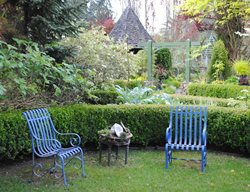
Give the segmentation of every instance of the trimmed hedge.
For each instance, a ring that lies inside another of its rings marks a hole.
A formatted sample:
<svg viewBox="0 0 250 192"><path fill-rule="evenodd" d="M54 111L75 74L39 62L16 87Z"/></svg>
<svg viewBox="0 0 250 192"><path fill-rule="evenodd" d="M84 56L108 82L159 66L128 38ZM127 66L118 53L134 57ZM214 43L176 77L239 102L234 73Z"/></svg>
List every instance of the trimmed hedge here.
<svg viewBox="0 0 250 192"><path fill-rule="evenodd" d="M185 95L175 94L171 94L170 97L175 100L178 100L181 104L188 105L205 105L209 106L209 105L221 107L231 107L228 105L229 101L230 100L223 98L217 98L209 97L197 96ZM244 106L245 104L245 102L244 101L236 100L236 101L239 106ZM248 105L250 108L250 103Z"/></svg>
<svg viewBox="0 0 250 192"><path fill-rule="evenodd" d="M235 98L239 96L241 90L246 89L250 91L250 86L244 86L225 84L199 84L193 83L188 85L188 93L189 95L198 96L214 97L221 98Z"/></svg>
<svg viewBox="0 0 250 192"><path fill-rule="evenodd" d="M128 127L129 127L134 136L132 140L132 144L145 146L150 145L159 145L163 146L165 142L165 131L169 121L169 106L161 105L107 105L103 106L99 105L70 105L72 106L55 107L49 109L56 127L61 132L72 132L79 133L86 145L97 145L98 141L98 136L97 131L101 129L109 127L115 123L121 121ZM222 150L247 153L245 152L250 152L250 110L245 110L214 107L209 107L208 116L208 144L215 146ZM21 111L13 111L11 112L5 112L0 114L0 159L11 159L20 158L31 153L31 144L27 126L24 119L21 116Z"/></svg>

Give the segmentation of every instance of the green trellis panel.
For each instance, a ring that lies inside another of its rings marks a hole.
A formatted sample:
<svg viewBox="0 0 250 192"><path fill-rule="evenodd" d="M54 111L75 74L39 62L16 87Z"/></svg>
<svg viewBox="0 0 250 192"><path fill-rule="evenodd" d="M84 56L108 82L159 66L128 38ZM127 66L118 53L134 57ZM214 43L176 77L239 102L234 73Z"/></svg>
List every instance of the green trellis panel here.
<svg viewBox="0 0 250 192"><path fill-rule="evenodd" d="M140 43L138 47L138 48L142 48L145 49L146 47L148 58L148 79L150 82L153 78L152 77L152 50L153 48L157 49L168 48L176 48L181 47L186 49L186 54L185 68L186 68L185 72L185 76L186 82L189 82L190 80L190 76L191 58L191 47L196 46L200 46L200 42L193 42L189 40L182 42L167 42L153 43L151 40L145 43Z"/></svg>

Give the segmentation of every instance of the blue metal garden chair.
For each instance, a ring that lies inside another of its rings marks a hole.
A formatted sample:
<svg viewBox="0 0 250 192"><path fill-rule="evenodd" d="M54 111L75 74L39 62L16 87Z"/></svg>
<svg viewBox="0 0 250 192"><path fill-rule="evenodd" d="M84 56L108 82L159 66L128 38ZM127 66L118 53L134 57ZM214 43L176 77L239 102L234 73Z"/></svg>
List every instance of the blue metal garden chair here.
<svg viewBox="0 0 250 192"><path fill-rule="evenodd" d="M54 165L50 168L50 172L57 167L61 169L64 182L64 185L67 185L67 181L65 173L65 167L73 158L77 158L81 162L81 166L82 176L84 176L84 158L83 151L80 146L81 140L80 136L78 134L70 133L59 133L55 128L50 115L47 109L41 108L42 109L37 109L24 112L23 114L26 119L30 131L32 143L32 174L39 176L41 175L36 174L34 169L38 166L35 163L35 153L39 157L47 157L54 156ZM69 144L72 146L68 148L63 148L61 143L58 139L58 135L66 136L70 136ZM60 160L59 163L55 160L58 156ZM67 159L67 164L66 162Z"/></svg>
<svg viewBox="0 0 250 192"><path fill-rule="evenodd" d="M165 147L166 153L166 170L169 166L169 162L172 162L172 159L189 160L189 159L179 158L172 158L172 151L175 150L197 151L201 151L201 160L198 161L201 161L201 171L204 172L204 169L207 163L206 156L207 155L206 148L206 141L207 135L206 131L207 123L207 107L197 107L187 106L175 107L175 108L171 106L170 113L170 121L169 126L166 130L166 143ZM192 160L197 161L194 159L190 159Z"/></svg>

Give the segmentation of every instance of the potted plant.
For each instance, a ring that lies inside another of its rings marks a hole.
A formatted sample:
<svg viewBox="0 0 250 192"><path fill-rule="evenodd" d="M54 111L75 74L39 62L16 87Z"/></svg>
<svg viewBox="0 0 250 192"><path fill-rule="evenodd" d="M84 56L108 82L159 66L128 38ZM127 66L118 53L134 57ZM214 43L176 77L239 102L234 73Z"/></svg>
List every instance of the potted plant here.
<svg viewBox="0 0 250 192"><path fill-rule="evenodd" d="M245 60L239 60L235 61L235 62L233 67L235 71L239 77L239 84L242 85L249 85L248 78L249 75L250 77L250 65L249 61Z"/></svg>

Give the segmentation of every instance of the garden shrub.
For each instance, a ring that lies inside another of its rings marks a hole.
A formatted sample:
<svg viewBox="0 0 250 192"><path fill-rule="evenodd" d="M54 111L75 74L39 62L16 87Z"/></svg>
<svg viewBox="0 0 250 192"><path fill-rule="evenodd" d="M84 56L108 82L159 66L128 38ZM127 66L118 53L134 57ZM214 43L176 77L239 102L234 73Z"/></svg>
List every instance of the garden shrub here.
<svg viewBox="0 0 250 192"><path fill-rule="evenodd" d="M156 68L157 68L155 72L156 78L160 80L160 81L168 77L170 73L170 70L172 66L172 58L171 53L168 48L164 48L157 51L156 52Z"/></svg>
<svg viewBox="0 0 250 192"><path fill-rule="evenodd" d="M127 51L131 48L125 43L116 43L108 36L106 36L104 31L99 29L93 29L89 30L85 30L80 34L78 38L65 38L62 44L68 46L74 46L78 49L78 54L74 57L68 59L72 62L87 68L91 69L94 74L88 78L91 80L97 85L113 81L115 79L127 79L135 75L139 69L135 61L136 57L133 53Z"/></svg>
<svg viewBox="0 0 250 192"><path fill-rule="evenodd" d="M115 80L114 83L116 85L118 85L123 88L128 87L126 88L132 89L136 87L138 87L144 85L144 81L142 80L128 80L130 81L124 80Z"/></svg>
<svg viewBox="0 0 250 192"><path fill-rule="evenodd" d="M166 93L170 94L174 94L176 91L176 87L171 85L163 84L162 86L162 90Z"/></svg>
<svg viewBox="0 0 250 192"><path fill-rule="evenodd" d="M98 140L98 131L102 129L110 127L115 123L122 121L126 127L128 127L134 135L132 139L132 145L141 145L145 146L150 145L159 145L164 146L165 140L165 131L169 123L169 114L170 110L169 106L163 105L90 105L76 104L78 105L72 105L60 107L54 107L49 109L56 128L61 132L72 132L79 133L86 146L93 145L97 146ZM220 150L231 151L239 153L241 152L245 153L250 151L250 110L236 109L216 107L208 107L208 125L207 129L208 133L208 146L215 146ZM21 115L21 111L9 111L0 114L0 159L13 159L20 158L31 153L31 143L27 126L24 119Z"/></svg>
<svg viewBox="0 0 250 192"><path fill-rule="evenodd" d="M163 69L170 70L172 66L172 58L170 50L168 48L164 48L162 49L161 49L157 51L156 52L156 63L157 65L161 65L163 67L165 68Z"/></svg>
<svg viewBox="0 0 250 192"><path fill-rule="evenodd" d="M238 81L238 77L234 76L230 76L226 81L223 81L227 84L231 84L238 85L239 79Z"/></svg>
<svg viewBox="0 0 250 192"><path fill-rule="evenodd" d="M185 95L174 94L170 95L173 100L178 103L179 101L179 104L188 105L194 105L211 106L228 107L229 107L228 104L229 103L228 99L220 98L205 97L197 96ZM241 101L236 101L240 104L242 105L245 104Z"/></svg>
<svg viewBox="0 0 250 192"><path fill-rule="evenodd" d="M236 60L233 66L233 68L237 74L237 75L242 76L250 76L250 62L246 60Z"/></svg>
<svg viewBox="0 0 250 192"><path fill-rule="evenodd" d="M243 86L227 84L198 84L194 83L188 85L188 93L189 95L198 96L212 97L225 98L237 98L239 95L240 97L240 91L244 89L246 89L250 91L250 87L248 86Z"/></svg>
<svg viewBox="0 0 250 192"><path fill-rule="evenodd" d="M172 77L170 77L162 82L165 84L170 85L176 86L174 87L179 88L181 84L181 82L176 79Z"/></svg>
<svg viewBox="0 0 250 192"><path fill-rule="evenodd" d="M7 107L20 108L31 103L50 103L54 101L62 103L67 102L78 102L78 99L87 95L89 83L84 77L83 71L78 69L76 65L64 63L57 64L53 58L40 51L38 44L30 41L21 40L15 39L17 46L13 46L4 42L0 41L0 99L4 101L0 103L0 108L9 108Z"/></svg>
<svg viewBox="0 0 250 192"><path fill-rule="evenodd" d="M95 90L97 91L93 91L92 94L96 97L94 98L89 98L87 102L93 104L99 104L103 105L108 104L113 104L117 103L117 101L118 93L116 91L110 90Z"/></svg>
<svg viewBox="0 0 250 192"><path fill-rule="evenodd" d="M210 82L214 81L215 80L225 80L230 76L231 72L231 65L229 61L228 54L228 53L224 44L222 40L217 40L219 41L216 41L213 47L212 53L212 57L211 62L209 65L208 72L208 78Z"/></svg>

